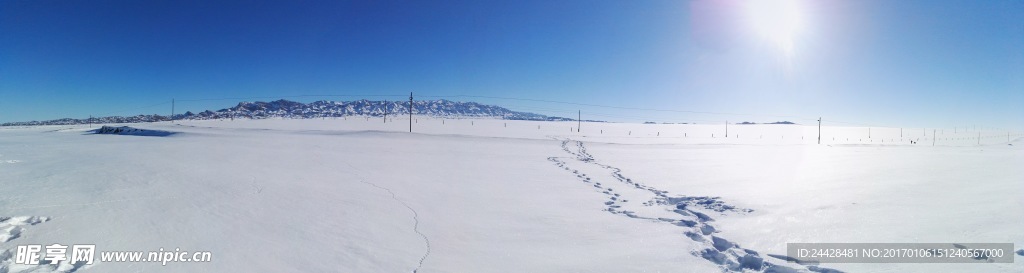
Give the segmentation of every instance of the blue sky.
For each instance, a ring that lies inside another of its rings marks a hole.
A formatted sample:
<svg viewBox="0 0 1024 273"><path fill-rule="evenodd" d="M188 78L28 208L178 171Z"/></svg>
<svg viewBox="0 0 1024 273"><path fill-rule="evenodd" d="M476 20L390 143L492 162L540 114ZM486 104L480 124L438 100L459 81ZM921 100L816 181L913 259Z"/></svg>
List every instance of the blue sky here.
<svg viewBox="0 0 1024 273"><path fill-rule="evenodd" d="M793 0L763 1L375 1L79 1L0 1L0 122L106 115L169 114L171 99L281 97L306 102L321 99L383 99L412 92L425 99L442 98L500 104L513 109L566 116L580 108L597 120L690 122L794 120L808 124L813 117L879 126L944 127L971 125L1021 129L1024 118L1024 1L809 1ZM178 102L178 111L219 109L234 105L238 99ZM739 115L617 109L486 97L507 97L636 108L743 114ZM346 97L291 97L301 95L350 95ZM484 97L445 97L453 95L468 95Z"/></svg>

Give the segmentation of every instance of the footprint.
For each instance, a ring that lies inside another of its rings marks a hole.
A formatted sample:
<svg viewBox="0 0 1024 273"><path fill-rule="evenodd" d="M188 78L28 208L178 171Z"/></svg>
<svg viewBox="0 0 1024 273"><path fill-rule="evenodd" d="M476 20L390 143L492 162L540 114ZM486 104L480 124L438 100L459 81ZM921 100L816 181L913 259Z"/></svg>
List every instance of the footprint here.
<svg viewBox="0 0 1024 273"><path fill-rule="evenodd" d="M6 227L0 228L0 243L8 242L19 237L21 233L24 229L20 227L16 226L8 226Z"/></svg>
<svg viewBox="0 0 1024 273"><path fill-rule="evenodd" d="M733 243L727 240L717 236L710 236L712 237L713 247L719 251L724 251L731 248L737 246Z"/></svg>
<svg viewBox="0 0 1024 273"><path fill-rule="evenodd" d="M703 225L701 225L700 230L703 235L709 235L712 233L716 232L716 230L713 226L705 224Z"/></svg>
<svg viewBox="0 0 1024 273"><path fill-rule="evenodd" d="M27 226L34 225L48 221L50 217L26 216L20 216L16 217L0 217L0 243L11 241L19 237L24 230L21 226Z"/></svg>

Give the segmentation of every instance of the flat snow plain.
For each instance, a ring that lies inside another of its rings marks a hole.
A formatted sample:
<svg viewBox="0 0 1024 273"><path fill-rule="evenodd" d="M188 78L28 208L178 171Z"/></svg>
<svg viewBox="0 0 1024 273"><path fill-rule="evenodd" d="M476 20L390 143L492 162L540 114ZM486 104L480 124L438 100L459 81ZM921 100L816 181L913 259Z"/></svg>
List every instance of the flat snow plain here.
<svg viewBox="0 0 1024 273"><path fill-rule="evenodd" d="M818 127L794 125L730 125L728 138L722 125L585 123L578 133L577 122L545 122L417 117L409 134L407 117L384 123L381 118L234 120L188 121L128 125L136 128L172 132L147 136L91 134L89 126L0 127L0 273L33 272L711 272L731 271L770 272L839 270L849 272L1024 272L1024 256L1009 264L824 264L817 267L789 263L770 255L785 255L787 242L1015 243L1019 250L1024 244L1024 142L1003 132L983 132L980 146L975 132L942 132L933 147L931 129L874 128L868 138L867 128L823 127L821 146L816 144ZM99 262L89 265L31 266L12 264L18 244L95 244L98 251L212 251L212 262L140 263Z"/></svg>

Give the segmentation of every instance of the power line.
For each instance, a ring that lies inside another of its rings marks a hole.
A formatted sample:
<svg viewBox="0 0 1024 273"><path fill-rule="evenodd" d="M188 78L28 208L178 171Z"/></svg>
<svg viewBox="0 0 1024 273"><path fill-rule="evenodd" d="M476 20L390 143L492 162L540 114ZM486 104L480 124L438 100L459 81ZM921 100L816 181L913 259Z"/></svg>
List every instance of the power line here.
<svg viewBox="0 0 1024 273"><path fill-rule="evenodd" d="M793 119L801 121L817 121L817 119L790 115L762 114L719 112L667 109L632 107L572 102L552 100L511 97L485 96L476 95L437 95L419 96L422 98L477 98L522 101L550 103L624 110L661 112L718 115L751 116L756 117L769 117ZM307 97L403 97L406 95L381 95L359 94L346 95L330 94L321 94L319 95L307 94L305 95L277 96L273 97L241 97L227 98L193 99L177 100L190 102L199 101L240 100L267 99L298 98ZM648 121L657 118L649 117L631 117L607 114L599 114L596 116L601 116L615 118L623 118L633 120L641 120ZM856 125L872 127L889 127L856 122L849 122L843 121L829 120L825 123ZM556 109L536 107L528 107L535 109L570 114L576 111L572 111L565 109ZM717 122L720 120L705 120L683 119L687 121L712 122ZM520 106L518 108L528 108Z"/></svg>

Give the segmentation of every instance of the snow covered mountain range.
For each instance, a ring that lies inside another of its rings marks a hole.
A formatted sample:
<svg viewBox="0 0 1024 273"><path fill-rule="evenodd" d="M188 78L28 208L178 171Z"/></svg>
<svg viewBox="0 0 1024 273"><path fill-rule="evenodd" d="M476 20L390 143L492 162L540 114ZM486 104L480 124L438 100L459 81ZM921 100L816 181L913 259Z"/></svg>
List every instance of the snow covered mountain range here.
<svg viewBox="0 0 1024 273"><path fill-rule="evenodd" d="M269 102L241 102L236 106L215 111L206 110L198 113L188 112L173 115L175 120L199 120L241 118L254 119L279 118L309 118L359 116L409 115L409 101L373 101L369 100L345 101L332 101L326 100L304 103L280 99ZM533 120L566 121L573 119L548 116L526 112L513 111L503 107L472 102L460 102L445 100L427 100L423 101L414 101L412 107L413 114L440 117L450 117L454 118L469 117L496 118L510 120ZM170 119L167 115L149 115L100 117L84 119L75 119L69 118L41 121L17 122L2 123L0 126L63 125L105 123L132 123L166 121Z"/></svg>

